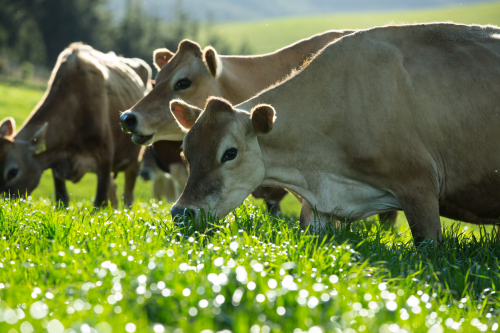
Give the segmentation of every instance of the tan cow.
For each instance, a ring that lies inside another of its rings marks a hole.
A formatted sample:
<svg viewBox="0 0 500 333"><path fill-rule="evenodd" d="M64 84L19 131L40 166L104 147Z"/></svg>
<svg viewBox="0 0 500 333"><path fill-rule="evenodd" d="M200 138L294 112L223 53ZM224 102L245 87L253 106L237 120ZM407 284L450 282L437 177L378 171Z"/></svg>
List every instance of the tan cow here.
<svg viewBox="0 0 500 333"><path fill-rule="evenodd" d="M235 107L225 100L213 98L208 101L204 111L195 123L195 115L201 110L180 101L171 102L171 111L182 126L189 131L183 143L183 150L190 167L190 174L187 186L172 210L172 215L181 215L189 211L196 216L199 209L209 207L220 216L224 216L237 206L259 185L281 186L292 190L305 198L300 221L305 225L314 223L311 207L316 208L323 224L334 215L343 219L360 219L395 209L404 210L416 242L442 236L440 216L477 224L497 224L500 213L500 28L491 26L471 26L435 23L428 24L378 27L346 36L324 48L306 68L284 82Z"/></svg>
<svg viewBox="0 0 500 333"><path fill-rule="evenodd" d="M121 118L124 129L133 133L133 141L139 144L149 144L154 141L163 140L182 140L185 134L179 127L170 113L168 107L170 101L178 97L194 106L203 107L208 97L213 96L221 96L236 104L240 103L287 76L293 69L299 67L304 61L322 48L331 41L343 35L354 32L352 30L328 31L297 42L272 53L258 56L219 56L213 47L208 47L203 50L197 43L187 40L182 41L179 46L176 55L166 49L159 49L154 52L154 63L160 71L156 80L157 87L130 110L124 113ZM257 189L253 196L266 199L266 203L271 212L280 212L279 203L287 192L277 188Z"/></svg>
<svg viewBox="0 0 500 333"><path fill-rule="evenodd" d="M140 59L124 59L111 53L104 54L86 45L76 43L71 45L60 54L51 76L45 96L28 118L19 132L14 135L15 125L11 119L6 119L0 127L0 165L2 166L0 178L0 190L12 196L28 194L37 186L43 171L51 167L53 173L57 200L67 205L69 198L64 181L78 182L86 172L96 172L98 180L97 189L94 205L99 206L106 204L110 194L113 204L117 204L111 172L125 171L125 189L124 200L126 205L131 205L133 200L133 190L139 168L140 147L130 142L130 136L121 131L119 121L120 112L129 108L150 90L151 68Z"/></svg>
<svg viewBox="0 0 500 333"><path fill-rule="evenodd" d="M220 96L236 104L241 103L266 88L289 75L292 70L299 67L306 60L334 39L353 32L353 30L342 30L338 31L328 31L297 42L272 53L256 56L221 56L210 46L202 50L199 44L189 40L184 40L179 44L178 51L174 54L166 49L159 49L154 52L154 61L159 71L156 80L156 84L152 91L129 110L121 115L121 119L124 130L133 133L132 140L138 144L147 145L159 140L183 140L185 134L170 114L168 106L173 99L180 99L192 105L203 107L207 99L211 96Z"/></svg>

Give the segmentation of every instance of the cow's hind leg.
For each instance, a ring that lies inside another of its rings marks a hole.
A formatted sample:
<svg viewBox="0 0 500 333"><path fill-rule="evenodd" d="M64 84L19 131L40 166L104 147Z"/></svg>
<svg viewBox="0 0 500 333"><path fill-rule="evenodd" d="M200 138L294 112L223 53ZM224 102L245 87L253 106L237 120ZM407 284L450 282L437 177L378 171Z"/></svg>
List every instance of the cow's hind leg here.
<svg viewBox="0 0 500 333"><path fill-rule="evenodd" d="M65 180L57 177L56 177L53 172L53 177L55 189L55 198L57 205L62 205L65 207L67 207L69 203L69 195L66 187Z"/></svg>
<svg viewBox="0 0 500 333"><path fill-rule="evenodd" d="M110 177L109 197L112 207L116 209L118 207L117 190L117 186L114 177Z"/></svg>

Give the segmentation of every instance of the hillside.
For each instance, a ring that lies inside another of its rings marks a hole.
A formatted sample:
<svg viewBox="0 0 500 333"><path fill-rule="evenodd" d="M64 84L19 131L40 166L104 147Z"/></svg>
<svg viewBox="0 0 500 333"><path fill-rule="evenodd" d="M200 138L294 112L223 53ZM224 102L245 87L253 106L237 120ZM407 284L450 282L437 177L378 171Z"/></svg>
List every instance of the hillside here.
<svg viewBox="0 0 500 333"><path fill-rule="evenodd" d="M206 19L208 12L217 21L229 21L252 20L292 16L319 15L317 14L348 12L382 11L393 10L404 10L453 6L485 2L484 0L380 0L376 1L368 0L353 0L349 1L335 0L255 0L251 1L243 0L185 0L180 2L191 16L197 19ZM147 10L163 19L172 19L171 14L173 8L180 1L174 0L143 0L142 3ZM126 0L109 0L108 7L114 10L118 15L124 11L126 4Z"/></svg>
<svg viewBox="0 0 500 333"><path fill-rule="evenodd" d="M407 11L392 11L377 13L370 12L359 13L324 15L263 20L247 22L229 23L218 24L214 29L228 44L240 45L242 40L248 42L254 54L270 52L301 39L323 31L334 29L363 29L387 24L446 21L468 24L487 24L500 25L500 2L465 6L457 6L448 8Z"/></svg>

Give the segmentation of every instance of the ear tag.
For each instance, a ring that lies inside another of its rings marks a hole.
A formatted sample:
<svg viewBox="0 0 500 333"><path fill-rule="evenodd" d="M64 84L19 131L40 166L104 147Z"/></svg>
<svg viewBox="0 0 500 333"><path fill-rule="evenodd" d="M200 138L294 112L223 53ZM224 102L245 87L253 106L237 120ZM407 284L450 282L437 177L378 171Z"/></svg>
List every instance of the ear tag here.
<svg viewBox="0 0 500 333"><path fill-rule="evenodd" d="M38 142L38 138L33 138L32 143L33 145L37 145L38 146L36 151L33 153L37 154L44 153L42 152L46 151L46 145L45 140L42 140L39 144Z"/></svg>

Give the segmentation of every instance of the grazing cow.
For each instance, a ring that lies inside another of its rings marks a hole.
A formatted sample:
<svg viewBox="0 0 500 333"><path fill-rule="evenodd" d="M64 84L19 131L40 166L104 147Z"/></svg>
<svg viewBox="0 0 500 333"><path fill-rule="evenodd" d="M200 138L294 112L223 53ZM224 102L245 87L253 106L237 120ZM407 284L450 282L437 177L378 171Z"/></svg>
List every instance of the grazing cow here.
<svg viewBox="0 0 500 333"><path fill-rule="evenodd" d="M190 175L185 190L172 209L173 216L191 213L196 217L200 208L210 209L223 217L237 206L259 185L279 186L290 189L304 198L300 222L306 226L315 221L312 208L316 209L322 225L333 216L355 220L396 209L405 211L416 244L427 238L441 238L440 216L477 224L497 224L500 213L500 28L491 26L471 26L443 23L426 24L378 27L345 36L325 47L308 66L282 83L235 107L223 99L211 98L200 117L195 121L200 110L181 101L171 101L171 111L178 121L188 132L183 143L183 150L190 167Z"/></svg>
<svg viewBox="0 0 500 333"><path fill-rule="evenodd" d="M166 141L162 140L156 142L150 147L147 148L143 158L143 167L141 170L141 177L145 180L154 180L154 191L155 197L159 199L164 195L168 202L175 202L179 196L187 182L188 172L180 155L182 142L174 141Z"/></svg>
<svg viewBox="0 0 500 333"><path fill-rule="evenodd" d="M42 172L48 168L52 169L56 193L56 199L67 205L69 200L65 179L77 183L86 172L96 172L98 181L94 206L101 206L107 204L109 196L113 205L117 203L113 179L111 173L125 171L125 188L124 201L127 206L133 203L133 191L139 168L140 147L130 142L130 136L121 131L119 120L120 112L127 109L145 95L150 89L151 68L140 59L127 59L118 57L112 53L104 54L87 45L73 43L60 54L51 76L45 96L28 118L19 132L14 135L15 125L11 119L6 119L0 127L0 164L3 172L0 178L0 190L12 196L28 194L38 185Z"/></svg>
<svg viewBox="0 0 500 333"><path fill-rule="evenodd" d="M140 172L140 176L145 181L153 181L153 192L156 199L161 201L164 196L168 202L175 202L178 198L183 188L176 183L172 178L167 169L162 169L162 162L158 163L154 151L152 147L147 147L142 159L142 166Z"/></svg>
<svg viewBox="0 0 500 333"><path fill-rule="evenodd" d="M159 71L156 81L157 86L144 98L140 101L129 111L122 114L121 118L124 130L133 132L132 140L139 144L147 144L160 140L182 140L185 134L178 126L168 109L169 102L175 98L179 98L195 106L202 107L209 96L221 96L236 104L240 103L283 78L331 41L339 37L354 31L350 30L342 31L328 31L297 42L293 44L269 54L257 56L219 56L213 47L208 47L202 50L198 44L188 40L183 40L179 45L176 55L166 49L159 49L154 52L154 61ZM279 203L287 192L278 188L257 189L253 194L256 198L264 198L268 207L274 212L280 212Z"/></svg>

